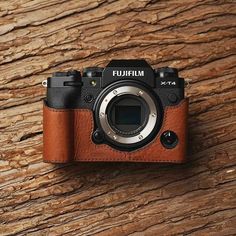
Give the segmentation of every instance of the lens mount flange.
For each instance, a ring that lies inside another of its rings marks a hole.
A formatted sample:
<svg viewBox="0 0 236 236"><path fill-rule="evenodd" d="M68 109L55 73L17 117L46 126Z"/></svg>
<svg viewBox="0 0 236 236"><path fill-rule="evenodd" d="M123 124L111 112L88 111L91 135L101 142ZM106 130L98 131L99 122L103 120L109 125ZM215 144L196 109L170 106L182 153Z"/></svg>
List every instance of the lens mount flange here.
<svg viewBox="0 0 236 236"><path fill-rule="evenodd" d="M117 143L124 144L135 144L140 142L149 136L152 132L155 127L158 118L158 114L156 105L152 97L143 89L139 87L131 86L122 86L115 88L107 94L106 94L101 103L99 109L99 121L102 128L105 134L111 139ZM148 118L147 122L144 128L137 134L135 136L127 137L121 135L114 130L109 123L108 120L107 108L109 104L115 97L119 96L123 96L126 95L131 95L136 96L141 98L145 101L149 108L149 114L147 114Z"/></svg>

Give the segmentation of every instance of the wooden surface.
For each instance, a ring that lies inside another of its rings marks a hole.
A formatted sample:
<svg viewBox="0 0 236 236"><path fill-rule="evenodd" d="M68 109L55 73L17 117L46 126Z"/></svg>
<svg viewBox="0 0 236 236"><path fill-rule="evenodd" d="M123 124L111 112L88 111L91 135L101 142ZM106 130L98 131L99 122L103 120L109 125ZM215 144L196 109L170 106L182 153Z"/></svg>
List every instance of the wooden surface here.
<svg viewBox="0 0 236 236"><path fill-rule="evenodd" d="M236 66L236 1L194 0L172 0L168 1L128 0L113 1L97 0L84 1L46 0L0 0L0 174L0 235L110 235L114 236L171 235L236 235ZM53 72L62 70L75 69L96 65L103 66L112 58L145 58L155 67L170 66L179 68L181 76L187 78L189 83L186 93L190 98L188 163L183 165L175 165L108 163L68 165L51 165L42 162L42 100L46 93L40 83Z"/></svg>

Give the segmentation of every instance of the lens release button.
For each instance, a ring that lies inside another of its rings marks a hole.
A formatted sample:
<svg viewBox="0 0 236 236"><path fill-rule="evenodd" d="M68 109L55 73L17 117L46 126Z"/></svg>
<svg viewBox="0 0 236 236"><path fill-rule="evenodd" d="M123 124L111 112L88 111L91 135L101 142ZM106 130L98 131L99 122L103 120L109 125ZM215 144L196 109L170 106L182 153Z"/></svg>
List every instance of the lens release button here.
<svg viewBox="0 0 236 236"><path fill-rule="evenodd" d="M166 130L168 131L163 132L161 136L161 142L164 147L169 149L173 148L177 145L178 141L178 138L176 134L172 131Z"/></svg>

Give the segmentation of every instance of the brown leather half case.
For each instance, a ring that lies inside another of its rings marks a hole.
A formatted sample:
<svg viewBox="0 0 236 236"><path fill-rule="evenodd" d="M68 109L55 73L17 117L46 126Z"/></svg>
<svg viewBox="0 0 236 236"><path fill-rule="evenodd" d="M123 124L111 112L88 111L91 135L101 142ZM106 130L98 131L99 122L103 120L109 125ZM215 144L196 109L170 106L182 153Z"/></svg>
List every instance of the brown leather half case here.
<svg viewBox="0 0 236 236"><path fill-rule="evenodd" d="M94 123L93 118L93 114L91 110L83 109L57 109L49 108L44 102L43 115L43 140L44 144L43 153L44 162L59 163L64 163L72 161L116 161L139 162L168 162L181 163L185 161L186 152L187 132L188 99L184 99L179 105L173 107L169 107L165 109L163 124L161 129L156 137L150 143L143 147L131 152L117 150L105 144L98 145L93 143L92 139L92 135ZM172 130L177 134L179 141L176 147L172 149L167 149L163 147L160 141L160 135L166 130Z"/></svg>

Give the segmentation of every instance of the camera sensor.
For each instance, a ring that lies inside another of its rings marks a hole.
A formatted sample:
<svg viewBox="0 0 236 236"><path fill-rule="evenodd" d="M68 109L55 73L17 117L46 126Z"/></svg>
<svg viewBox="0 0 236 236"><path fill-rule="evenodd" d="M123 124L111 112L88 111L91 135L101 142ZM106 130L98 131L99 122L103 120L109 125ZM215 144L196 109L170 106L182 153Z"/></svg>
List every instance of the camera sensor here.
<svg viewBox="0 0 236 236"><path fill-rule="evenodd" d="M123 94L114 97L109 104L107 108L107 118L108 122L111 127L115 132L124 136L133 136L142 130L145 125L146 125L147 119L147 114L149 113L149 109L147 104L143 99L138 96L133 95L129 94Z"/></svg>
<svg viewBox="0 0 236 236"><path fill-rule="evenodd" d="M115 106L115 123L118 125L140 125L141 121L141 107L139 106Z"/></svg>

